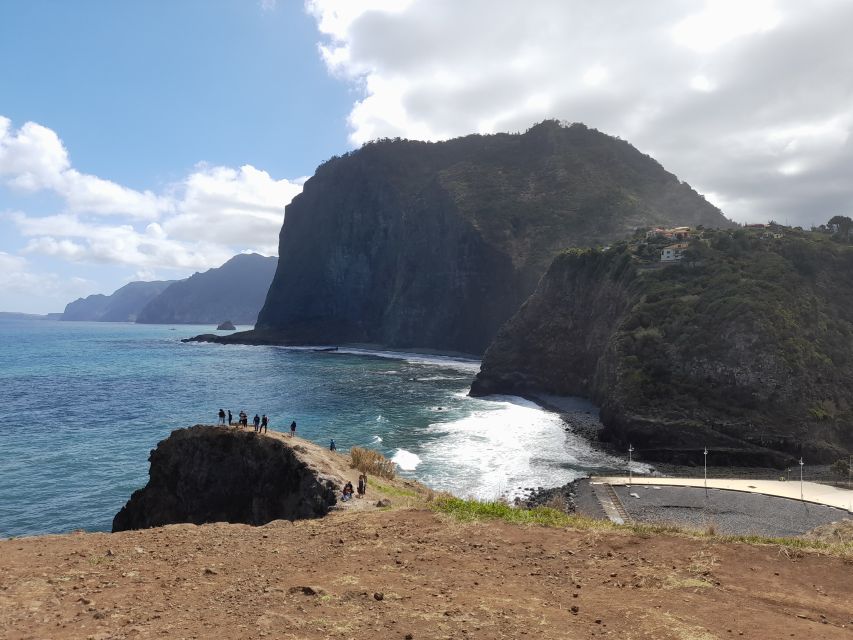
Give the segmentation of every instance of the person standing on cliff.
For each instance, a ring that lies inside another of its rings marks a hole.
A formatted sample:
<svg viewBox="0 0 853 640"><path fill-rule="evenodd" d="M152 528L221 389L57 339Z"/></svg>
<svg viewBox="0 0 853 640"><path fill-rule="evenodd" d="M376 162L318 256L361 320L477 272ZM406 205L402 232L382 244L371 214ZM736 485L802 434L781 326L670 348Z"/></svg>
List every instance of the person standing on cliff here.
<svg viewBox="0 0 853 640"><path fill-rule="evenodd" d="M230 427L233 423L233 418L231 410L229 409L227 413L228 419L228 424Z"/></svg>
<svg viewBox="0 0 853 640"><path fill-rule="evenodd" d="M225 413L224 411L221 407L218 413L219 420L219 424L224 425L225 423Z"/></svg>
<svg viewBox="0 0 853 640"><path fill-rule="evenodd" d="M297 425L295 420L290 424L290 429L291 437L294 437L297 429Z"/></svg>
<svg viewBox="0 0 853 640"><path fill-rule="evenodd" d="M366 494L367 481L367 477L366 473L359 475L357 487L357 493L359 498L363 498Z"/></svg>
<svg viewBox="0 0 853 640"><path fill-rule="evenodd" d="M260 429L260 424L261 420L259 415L255 414L253 421L254 431L259 433Z"/></svg>
<svg viewBox="0 0 853 640"><path fill-rule="evenodd" d="M261 429L260 431L264 433L268 433L268 421L269 423L268 417L264 413L261 419Z"/></svg>

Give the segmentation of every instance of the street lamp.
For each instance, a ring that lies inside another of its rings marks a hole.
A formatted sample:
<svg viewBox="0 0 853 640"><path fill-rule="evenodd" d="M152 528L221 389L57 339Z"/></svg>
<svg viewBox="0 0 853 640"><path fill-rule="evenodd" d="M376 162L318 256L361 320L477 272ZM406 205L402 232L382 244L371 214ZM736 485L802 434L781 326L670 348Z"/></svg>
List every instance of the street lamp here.
<svg viewBox="0 0 853 640"><path fill-rule="evenodd" d="M706 497L708 493L707 482L707 460L708 450L706 445L703 452L704 460L704 485Z"/></svg>
<svg viewBox="0 0 853 640"><path fill-rule="evenodd" d="M632 485L632 453L634 450L633 446L629 443L628 451L629 455L629 462L628 466L629 476L629 487L633 486Z"/></svg>
<svg viewBox="0 0 853 640"><path fill-rule="evenodd" d="M799 460L798 464L800 465L800 475L801 497L801 502L804 498L803 491L803 467L804 463L802 457Z"/></svg>

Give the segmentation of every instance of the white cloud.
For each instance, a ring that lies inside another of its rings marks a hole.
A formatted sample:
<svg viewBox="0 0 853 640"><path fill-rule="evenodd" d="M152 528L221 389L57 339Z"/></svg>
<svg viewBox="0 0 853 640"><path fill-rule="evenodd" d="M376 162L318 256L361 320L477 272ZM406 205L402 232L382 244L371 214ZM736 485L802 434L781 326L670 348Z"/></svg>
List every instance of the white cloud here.
<svg viewBox="0 0 853 640"><path fill-rule="evenodd" d="M17 212L4 214L28 240L23 253L57 257L67 261L128 266L147 276L162 268L184 272L218 266L237 252L254 251L275 256L285 207L300 190L305 179L278 180L248 164L237 169L200 164L185 178L158 194L149 191L139 192L96 176L83 174L72 167L68 154L59 136L52 130L30 121L14 131L8 118L0 117L0 177L9 187L25 191L49 190L64 198L65 211L45 216Z"/></svg>
<svg viewBox="0 0 853 640"><path fill-rule="evenodd" d="M547 0L521 4L510 0L411 0L404 2L376 0L309 0L305 3L321 34L320 52L331 74L350 82L361 94L349 113L350 140L355 145L383 136L438 140L474 132L521 131L545 117L582 122L630 141L698 189L715 195L728 214L740 220L779 218L804 223L853 209L853 184L842 177L853 172L853 147L848 136L853 126L853 41L849 36L853 4L842 0L662 0L650 2Z"/></svg>
<svg viewBox="0 0 853 640"><path fill-rule="evenodd" d="M73 169L67 152L59 137L53 130L32 122L27 122L16 131L12 129L10 119L0 116L0 177L10 187L25 191L50 190L64 199L70 211L103 215L117 215L156 219L160 214L170 211L173 205L169 198L156 195L150 191L137 191Z"/></svg>
<svg viewBox="0 0 853 640"><path fill-rule="evenodd" d="M304 178L296 181L275 180L266 172L246 164L238 169L200 165L181 185L182 193L176 207L177 213L163 222L163 232L171 237L183 240L202 240L214 243L224 243L252 248L269 255L277 253L278 237L284 215L284 207L301 191Z"/></svg>
<svg viewBox="0 0 853 640"><path fill-rule="evenodd" d="M48 296L65 291L78 296L80 292L87 291L93 283L85 279L77 277L63 278L52 272L40 273L35 271L32 266L26 258L0 251L0 295L4 296L18 294L44 296Z"/></svg>
<svg viewBox="0 0 853 640"><path fill-rule="evenodd" d="M260 8L264 11L272 11L276 8L277 4L277 0L259 0L259 4Z"/></svg>

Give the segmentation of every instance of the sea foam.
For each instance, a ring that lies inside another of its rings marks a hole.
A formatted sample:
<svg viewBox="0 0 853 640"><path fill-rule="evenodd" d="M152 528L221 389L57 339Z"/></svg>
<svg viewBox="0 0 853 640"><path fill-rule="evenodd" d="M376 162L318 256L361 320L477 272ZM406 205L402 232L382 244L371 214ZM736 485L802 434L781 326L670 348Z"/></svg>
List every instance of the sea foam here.
<svg viewBox="0 0 853 640"><path fill-rule="evenodd" d="M404 449L398 449L392 458L392 460L401 470L408 471L414 471L421 462L420 456Z"/></svg>

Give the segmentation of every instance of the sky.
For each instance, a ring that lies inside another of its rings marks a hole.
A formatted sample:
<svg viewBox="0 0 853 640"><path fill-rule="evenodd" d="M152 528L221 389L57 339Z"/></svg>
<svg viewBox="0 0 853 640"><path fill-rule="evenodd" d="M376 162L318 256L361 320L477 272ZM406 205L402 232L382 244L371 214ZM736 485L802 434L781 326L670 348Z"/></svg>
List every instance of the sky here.
<svg viewBox="0 0 853 640"><path fill-rule="evenodd" d="M321 162L381 136L439 140L467 134L523 131L545 118L582 123L627 140L702 193L732 219L742 222L776 221L808 227L838 215L853 215L853 37L853 3L846 0L537 0L525 3L509 0L85 0L4 0L0 5L0 311L52 312L79 296L110 292L132 280L176 279L219 265L236 253L252 251L275 256L284 209Z"/></svg>

